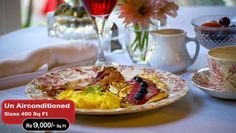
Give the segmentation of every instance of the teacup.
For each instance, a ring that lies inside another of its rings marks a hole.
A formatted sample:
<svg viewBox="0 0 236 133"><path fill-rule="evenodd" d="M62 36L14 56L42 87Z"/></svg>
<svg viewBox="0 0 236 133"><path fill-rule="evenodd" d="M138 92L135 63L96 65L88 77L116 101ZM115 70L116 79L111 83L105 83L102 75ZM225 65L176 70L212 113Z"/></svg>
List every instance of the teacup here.
<svg viewBox="0 0 236 133"><path fill-rule="evenodd" d="M230 47L225 47L217 48L213 49L208 52L208 61L209 69L213 83L219 86L223 89L231 91L236 91L236 46L228 46Z"/></svg>
<svg viewBox="0 0 236 133"><path fill-rule="evenodd" d="M198 55L199 51L199 45L195 38L191 38L187 37L187 33L183 30L179 29L161 29L151 33L155 40L156 44L149 62L151 66L152 67L166 71L172 72L175 73L181 71L182 71L194 63ZM190 56L186 44L191 41L192 41L196 43L195 53L193 57Z"/></svg>

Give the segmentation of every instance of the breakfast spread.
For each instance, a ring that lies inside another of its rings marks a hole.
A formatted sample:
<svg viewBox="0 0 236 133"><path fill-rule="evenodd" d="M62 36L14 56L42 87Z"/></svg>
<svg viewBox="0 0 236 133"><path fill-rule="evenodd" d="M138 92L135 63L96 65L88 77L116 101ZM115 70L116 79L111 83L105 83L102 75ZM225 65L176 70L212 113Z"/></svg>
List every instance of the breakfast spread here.
<svg viewBox="0 0 236 133"><path fill-rule="evenodd" d="M79 82L69 82L57 84L54 86L46 86L42 82L40 89L47 93L49 95L54 97L59 100L72 100L75 104L77 108L82 109L112 109L128 107L129 106L140 105L160 100L165 98L168 96L167 85L163 82L160 79L156 74L145 73L141 73L135 76L131 79L126 79L116 68L112 66L108 66L97 72L96 76L88 78L80 79ZM45 82L49 82L46 79ZM53 85L52 83L49 85Z"/></svg>

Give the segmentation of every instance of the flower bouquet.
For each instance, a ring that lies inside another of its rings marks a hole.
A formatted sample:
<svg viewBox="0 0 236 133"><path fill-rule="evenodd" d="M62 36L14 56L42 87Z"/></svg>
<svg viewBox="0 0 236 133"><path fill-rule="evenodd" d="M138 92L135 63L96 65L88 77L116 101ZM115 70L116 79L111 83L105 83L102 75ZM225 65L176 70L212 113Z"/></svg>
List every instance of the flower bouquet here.
<svg viewBox="0 0 236 133"><path fill-rule="evenodd" d="M129 32L131 31L132 33L128 33L126 44L128 52L133 62L141 64L146 64L148 61L148 54L149 56L151 46L150 45L153 41L150 40L149 36L149 32L152 31L157 30L159 25L165 25L166 23L167 15L174 17L178 15L177 14L178 7L173 1L165 0L120 0L118 3L120 9L120 13L119 18L123 18L126 28Z"/></svg>

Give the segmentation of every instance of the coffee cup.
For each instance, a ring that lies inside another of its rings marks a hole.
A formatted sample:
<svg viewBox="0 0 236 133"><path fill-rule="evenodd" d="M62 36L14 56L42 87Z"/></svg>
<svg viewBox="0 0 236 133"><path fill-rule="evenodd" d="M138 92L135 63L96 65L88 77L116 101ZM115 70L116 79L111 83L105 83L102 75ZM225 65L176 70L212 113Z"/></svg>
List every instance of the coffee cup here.
<svg viewBox="0 0 236 133"><path fill-rule="evenodd" d="M183 30L179 29L161 29L151 33L156 43L155 47L153 51L149 62L150 66L159 69L166 71L172 72L174 73L185 70L186 68L194 63L199 53L199 50L200 46L196 40L195 38L191 38L187 37L187 33ZM196 45L195 49L195 53L193 57L190 56L186 44L191 41L195 42Z"/></svg>
<svg viewBox="0 0 236 133"><path fill-rule="evenodd" d="M227 47L222 47L213 49L208 52L208 62L209 70L211 77L212 83L217 84L215 85L220 86L220 88L230 91L236 91L236 46L229 46Z"/></svg>

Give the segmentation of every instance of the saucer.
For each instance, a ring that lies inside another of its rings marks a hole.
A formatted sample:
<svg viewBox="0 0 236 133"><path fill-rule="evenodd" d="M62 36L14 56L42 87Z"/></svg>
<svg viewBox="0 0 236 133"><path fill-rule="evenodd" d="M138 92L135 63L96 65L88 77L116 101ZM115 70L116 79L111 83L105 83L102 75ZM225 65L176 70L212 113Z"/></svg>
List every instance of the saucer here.
<svg viewBox="0 0 236 133"><path fill-rule="evenodd" d="M212 82L211 77L209 71L209 69L203 68L205 69L200 69L197 73L193 74L191 81L193 85L197 87L206 93L210 95L218 98L227 99L232 99L236 100L236 91L232 91L226 90L221 87L217 85Z"/></svg>

